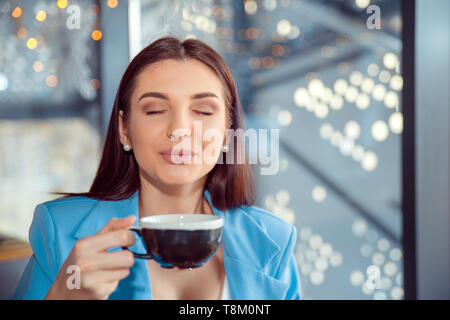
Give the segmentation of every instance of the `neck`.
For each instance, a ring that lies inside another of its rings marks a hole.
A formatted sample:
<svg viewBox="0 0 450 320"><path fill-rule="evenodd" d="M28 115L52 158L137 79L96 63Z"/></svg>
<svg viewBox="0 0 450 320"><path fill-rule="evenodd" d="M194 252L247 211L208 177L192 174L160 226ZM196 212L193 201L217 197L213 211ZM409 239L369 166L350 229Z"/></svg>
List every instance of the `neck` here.
<svg viewBox="0 0 450 320"><path fill-rule="evenodd" d="M203 198L204 184L205 183L204 179L198 181L191 184L181 185L158 185L147 180L141 177L141 186L139 192L139 214L140 218L147 216L162 214L178 214L182 213L191 214L211 214L212 210L210 210L206 199Z"/></svg>

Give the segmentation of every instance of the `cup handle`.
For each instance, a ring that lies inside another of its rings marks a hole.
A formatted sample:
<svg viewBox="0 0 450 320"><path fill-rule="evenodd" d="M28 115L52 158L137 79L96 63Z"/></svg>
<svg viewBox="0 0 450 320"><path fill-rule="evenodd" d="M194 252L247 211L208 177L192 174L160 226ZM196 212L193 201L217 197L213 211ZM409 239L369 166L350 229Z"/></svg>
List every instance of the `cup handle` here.
<svg viewBox="0 0 450 320"><path fill-rule="evenodd" d="M122 247L123 250L127 250L131 252L135 257L140 258L148 259L152 259L152 255L147 253L143 254L136 253L131 250L130 249L126 247ZM136 233L142 238L142 230L139 228L134 228L130 227L129 230Z"/></svg>

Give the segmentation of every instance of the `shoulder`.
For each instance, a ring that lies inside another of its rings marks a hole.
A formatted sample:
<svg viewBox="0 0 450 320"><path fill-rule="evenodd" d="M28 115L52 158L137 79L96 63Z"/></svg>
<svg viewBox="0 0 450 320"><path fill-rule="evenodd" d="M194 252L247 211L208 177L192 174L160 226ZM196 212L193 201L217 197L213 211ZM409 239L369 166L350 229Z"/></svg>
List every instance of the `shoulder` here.
<svg viewBox="0 0 450 320"><path fill-rule="evenodd" d="M83 196L72 196L68 197L64 197L51 200L40 203L39 205L43 205L47 207L48 208L67 207L71 207L79 205L88 204L94 204L99 201L98 200L90 198Z"/></svg>
<svg viewBox="0 0 450 320"><path fill-rule="evenodd" d="M71 223L81 219L88 213L92 210L99 201L97 200L82 196L73 196L71 197L60 198L52 200L43 202L37 205L35 211L35 215L45 219L45 217L49 218L52 222L56 222L64 224L64 222Z"/></svg>
<svg viewBox="0 0 450 320"><path fill-rule="evenodd" d="M57 211L62 209L63 210L77 209L84 206L86 207L90 207L96 204L98 200L82 196L73 196L69 197L59 198L52 200L43 202L38 205L46 208L52 211L56 210Z"/></svg>

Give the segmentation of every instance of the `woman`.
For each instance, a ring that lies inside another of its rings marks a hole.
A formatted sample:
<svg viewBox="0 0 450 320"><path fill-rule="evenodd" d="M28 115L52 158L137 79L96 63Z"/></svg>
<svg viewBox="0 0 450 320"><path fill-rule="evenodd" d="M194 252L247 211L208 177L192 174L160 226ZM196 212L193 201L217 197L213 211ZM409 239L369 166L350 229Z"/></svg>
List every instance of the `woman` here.
<svg viewBox="0 0 450 320"><path fill-rule="evenodd" d="M230 143L227 129L242 129L242 109L232 76L226 64L217 52L199 40L189 39L182 42L172 36L156 40L145 48L132 60L121 79L112 112L99 168L89 192L80 194L64 193L65 197L37 205L29 232L30 243L34 253L27 266L13 298L18 299L288 299L301 299L301 290L296 261L293 253L297 234L295 227L272 214L254 205L254 183L250 164L236 161L227 162L226 151L236 151L236 138ZM215 255L203 267L192 269L163 269L153 260L135 259L131 253L121 247L135 245L135 239L128 227L138 224L138 219L153 214L181 212L216 215L224 217L223 240ZM177 143L184 142L182 162L167 155ZM203 134L191 134L200 123L200 133L213 129L220 134L211 139L204 139ZM73 282L77 269L81 277L77 287ZM208 161L195 162L198 156L199 150Z"/></svg>

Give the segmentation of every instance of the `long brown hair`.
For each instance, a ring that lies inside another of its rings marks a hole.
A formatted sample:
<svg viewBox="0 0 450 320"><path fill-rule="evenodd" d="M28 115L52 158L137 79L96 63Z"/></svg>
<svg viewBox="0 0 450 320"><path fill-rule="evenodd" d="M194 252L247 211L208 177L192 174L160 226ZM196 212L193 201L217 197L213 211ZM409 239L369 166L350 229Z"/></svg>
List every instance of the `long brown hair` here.
<svg viewBox="0 0 450 320"><path fill-rule="evenodd" d="M239 99L234 80L226 63L220 55L208 45L197 39L187 39L182 42L175 37L163 37L153 42L143 49L129 64L121 80L116 95L110 119L98 170L89 192L81 193L53 192L66 197L75 196L84 196L101 200L122 200L128 198L139 189L140 183L138 166L133 152L125 152L119 139L118 123L119 119L119 110L123 110L123 120L126 124L130 110L130 98L134 89L136 77L143 69L156 62L168 59L184 60L189 59L195 59L201 62L212 70L222 82L224 88L228 119L231 124L231 130L243 129L242 119L245 115ZM238 163L236 158L237 136L233 135L234 141L229 144L234 150L234 160L231 164L226 163L226 154L221 153L222 162L217 163L208 175L204 188L209 191L213 205L221 210L239 207L243 205L255 205L255 186L251 166L245 153L245 163Z"/></svg>

